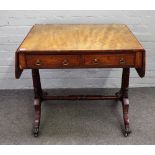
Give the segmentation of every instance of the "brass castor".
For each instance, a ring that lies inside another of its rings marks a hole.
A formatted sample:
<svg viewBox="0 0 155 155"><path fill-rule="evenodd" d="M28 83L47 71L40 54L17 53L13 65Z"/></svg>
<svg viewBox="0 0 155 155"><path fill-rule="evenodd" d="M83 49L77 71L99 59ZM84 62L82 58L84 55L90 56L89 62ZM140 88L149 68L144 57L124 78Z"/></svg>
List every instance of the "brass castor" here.
<svg viewBox="0 0 155 155"><path fill-rule="evenodd" d="M38 127L34 127L33 130L34 137L38 137L39 133L39 128Z"/></svg>
<svg viewBox="0 0 155 155"><path fill-rule="evenodd" d="M132 131L128 128L125 129L123 135L124 133L124 137L128 137L131 132Z"/></svg>

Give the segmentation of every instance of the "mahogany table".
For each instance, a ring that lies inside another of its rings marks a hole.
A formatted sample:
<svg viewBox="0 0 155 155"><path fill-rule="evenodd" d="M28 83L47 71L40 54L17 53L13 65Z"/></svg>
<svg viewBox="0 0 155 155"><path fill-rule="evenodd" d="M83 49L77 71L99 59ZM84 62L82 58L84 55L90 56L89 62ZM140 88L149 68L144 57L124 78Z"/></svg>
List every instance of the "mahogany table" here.
<svg viewBox="0 0 155 155"><path fill-rule="evenodd" d="M128 136L131 132L129 125L129 119L128 115L129 103L128 94L129 78L130 68L135 68L137 72L140 77L144 77L145 73L145 50L131 32L126 25L60 25L49 25L34 25L19 47L16 52L15 74L16 78L20 78L21 73L25 69L32 69L32 75L34 90L34 99L35 117L34 121L33 130L34 136L38 136L40 123L41 111L41 101L46 100L119 100L122 102L124 123L125 128L123 132L124 136ZM94 95L85 95L63 96L49 96L42 91L39 72L39 69L67 69L69 68L75 69L80 68L122 68L122 81L121 88L119 92L112 96Z"/></svg>

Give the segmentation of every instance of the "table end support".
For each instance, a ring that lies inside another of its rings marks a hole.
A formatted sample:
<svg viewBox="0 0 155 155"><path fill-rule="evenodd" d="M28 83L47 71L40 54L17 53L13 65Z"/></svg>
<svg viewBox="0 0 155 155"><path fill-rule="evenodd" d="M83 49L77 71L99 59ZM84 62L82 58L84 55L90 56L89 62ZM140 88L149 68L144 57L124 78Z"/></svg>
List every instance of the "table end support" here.
<svg viewBox="0 0 155 155"><path fill-rule="evenodd" d="M123 114L124 124L124 128L123 133L125 137L129 136L129 135L131 132L129 124L129 101L128 94L129 80L130 72L130 68L123 68L122 77L121 90L116 94L119 95L122 103Z"/></svg>
<svg viewBox="0 0 155 155"><path fill-rule="evenodd" d="M34 103L35 113L35 118L34 116L35 120L34 118L33 132L34 136L37 137L39 133L40 120L41 114L41 100L39 99L34 99Z"/></svg>
<svg viewBox="0 0 155 155"><path fill-rule="evenodd" d="M37 69L32 69L32 76L34 91L34 106L35 114L34 118L33 131L34 137L38 137L39 133L40 120L41 116L41 107L42 95L42 91L40 77L39 70Z"/></svg>

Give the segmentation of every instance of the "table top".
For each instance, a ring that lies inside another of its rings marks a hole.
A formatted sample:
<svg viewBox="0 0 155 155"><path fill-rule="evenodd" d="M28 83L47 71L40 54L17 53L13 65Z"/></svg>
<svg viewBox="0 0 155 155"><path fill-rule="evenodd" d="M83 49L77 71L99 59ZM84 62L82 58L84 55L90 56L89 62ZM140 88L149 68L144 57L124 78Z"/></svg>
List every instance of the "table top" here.
<svg viewBox="0 0 155 155"><path fill-rule="evenodd" d="M115 51L124 50L142 50L143 48L141 45L126 25L119 25L115 24L105 25L92 24L86 25L65 25L41 24L37 24L33 26L28 34L18 49L18 51L23 51L27 52L36 51L57 51L55 52L64 51L78 51L82 50L87 51L93 50L91 51L98 51L117 50Z"/></svg>

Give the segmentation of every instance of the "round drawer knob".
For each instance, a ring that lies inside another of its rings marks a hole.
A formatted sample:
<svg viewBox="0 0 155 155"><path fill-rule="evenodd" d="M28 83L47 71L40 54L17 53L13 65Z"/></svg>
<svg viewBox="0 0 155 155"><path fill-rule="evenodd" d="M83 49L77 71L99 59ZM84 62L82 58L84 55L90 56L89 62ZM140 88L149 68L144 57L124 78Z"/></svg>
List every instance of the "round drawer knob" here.
<svg viewBox="0 0 155 155"><path fill-rule="evenodd" d="M125 64L125 62L124 58L122 58L121 57L120 62L121 65Z"/></svg>
<svg viewBox="0 0 155 155"><path fill-rule="evenodd" d="M37 58L36 65L36 66L40 66L41 65L41 61L38 59Z"/></svg>
<svg viewBox="0 0 155 155"><path fill-rule="evenodd" d="M96 59L93 59L93 63L96 64L100 63L99 62L98 59L94 58Z"/></svg>
<svg viewBox="0 0 155 155"><path fill-rule="evenodd" d="M63 62L63 65L66 66L69 64L68 60L66 58Z"/></svg>

